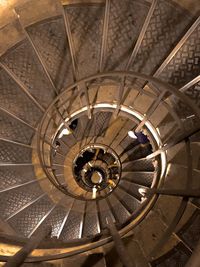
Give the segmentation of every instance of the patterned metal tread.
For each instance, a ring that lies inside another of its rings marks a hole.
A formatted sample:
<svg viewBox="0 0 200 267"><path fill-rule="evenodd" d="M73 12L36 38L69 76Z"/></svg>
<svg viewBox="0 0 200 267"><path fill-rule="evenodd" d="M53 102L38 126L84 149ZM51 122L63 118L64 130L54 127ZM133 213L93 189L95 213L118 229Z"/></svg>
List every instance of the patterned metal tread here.
<svg viewBox="0 0 200 267"><path fill-rule="evenodd" d="M123 172L122 175L122 180L123 178L131 182L141 185L149 187L151 186L154 176L154 172L144 172L140 171L142 172Z"/></svg>
<svg viewBox="0 0 200 267"><path fill-rule="evenodd" d="M1 190L25 183L29 181L31 181L35 179L35 176L33 166L1 166L0 169L0 178L1 176L0 190Z"/></svg>
<svg viewBox="0 0 200 267"><path fill-rule="evenodd" d="M82 201L76 200L71 211L70 212L65 225L61 234L60 238L63 240L69 240L81 238L83 226L83 221L84 209L85 205L84 201Z"/></svg>
<svg viewBox="0 0 200 267"><path fill-rule="evenodd" d="M107 223L106 218L109 217L113 218L114 222L115 220L115 219L109 206L108 205L108 204L105 199L98 201L99 211L100 216L100 220L101 228L106 228Z"/></svg>
<svg viewBox="0 0 200 267"><path fill-rule="evenodd" d="M152 163L152 160L148 160L145 158L143 159L142 159L134 161L129 162L122 164L123 171L154 171L154 167Z"/></svg>
<svg viewBox="0 0 200 267"><path fill-rule="evenodd" d="M140 202L135 198L129 194L124 190L120 189L122 188L117 187L115 191L115 193L120 200L129 212L132 213L136 211L140 205Z"/></svg>
<svg viewBox="0 0 200 267"><path fill-rule="evenodd" d="M15 216L9 220L9 224L14 228L17 233L24 236L28 236L34 229L41 220L48 212L52 207L53 206L51 201L50 201L48 197L46 197L41 199L25 209Z"/></svg>
<svg viewBox="0 0 200 267"><path fill-rule="evenodd" d="M138 200L141 201L141 197L142 197L138 190L140 190L138 189L143 187L141 186L128 181L126 181L123 179L121 180L120 180L119 184L121 189L122 189Z"/></svg>
<svg viewBox="0 0 200 267"><path fill-rule="evenodd" d="M196 210L193 214L189 221L186 224L181 230L177 233L181 238L192 250L195 249L196 246L199 240L200 236L200 211L198 210Z"/></svg>
<svg viewBox="0 0 200 267"><path fill-rule="evenodd" d="M33 49L28 41L24 39L19 45L13 49L8 51L3 57L3 63L7 65L10 70L19 78L28 89L29 91L36 99L40 104L46 107L51 103L55 96L55 94L50 83L45 75L45 73Z"/></svg>
<svg viewBox="0 0 200 267"><path fill-rule="evenodd" d="M8 75L4 70L0 69L0 106L8 110L23 120L29 123L34 126L37 124L43 114L41 112L35 105L20 88Z"/></svg>
<svg viewBox="0 0 200 267"><path fill-rule="evenodd" d="M31 185L27 185L22 188L15 189L11 190L8 192L1 193L0 201L0 205L1 215L3 219L6 219L29 203L34 200L42 194L42 191L40 187L36 184L34 186L30 184Z"/></svg>
<svg viewBox="0 0 200 267"><path fill-rule="evenodd" d="M105 64L105 69L110 70L120 70L124 69L124 68L136 42L140 31L143 24L149 8L149 4L145 1L139 0L141 1L117 0L111 0L111 5L109 17L108 35L107 48L107 56Z"/></svg>
<svg viewBox="0 0 200 267"><path fill-rule="evenodd" d="M35 132L34 130L22 123L21 123L14 118L10 116L6 113L0 110L0 126L1 124L0 131L0 137L3 138L14 141L19 142L26 144L30 144L32 140L33 136Z"/></svg>
<svg viewBox="0 0 200 267"><path fill-rule="evenodd" d="M164 80L164 81L173 85L178 88L180 88L186 84L194 78L199 75L200 71L200 26L198 26L181 48L179 50L169 63L164 70L159 76L160 79Z"/></svg>
<svg viewBox="0 0 200 267"><path fill-rule="evenodd" d="M0 140L0 162L11 163L31 163L32 149L27 147L22 146L17 144L9 143L10 142Z"/></svg>
<svg viewBox="0 0 200 267"><path fill-rule="evenodd" d="M98 234L100 230L99 224L99 220L98 215L97 206L96 202L92 201L93 202L88 202L86 207L84 220L83 233L83 237L92 236Z"/></svg>
<svg viewBox="0 0 200 267"><path fill-rule="evenodd" d="M136 58L131 68L132 71L141 72L146 74L150 74L154 72L159 66L169 53L184 32L189 23L190 23L191 19L186 11L170 1L163 0L159 0L153 14L144 37L142 42Z"/></svg>
<svg viewBox="0 0 200 267"><path fill-rule="evenodd" d="M113 214L116 219L117 222L121 224L125 222L130 216L130 213L129 212L121 202L112 194L108 197L108 198L112 211Z"/></svg>
<svg viewBox="0 0 200 267"><path fill-rule="evenodd" d="M200 109L200 82L196 83L196 84L185 91L184 92L188 97L194 101L195 105L197 105Z"/></svg>
<svg viewBox="0 0 200 267"><path fill-rule="evenodd" d="M66 31L65 30L64 21L62 17L56 17L58 18L53 18L42 22L35 25L31 26L27 29L32 39L42 58L53 81L58 91L65 87L73 82L73 77L72 70L70 66L72 65L71 60L70 51L67 39Z"/></svg>
<svg viewBox="0 0 200 267"><path fill-rule="evenodd" d="M68 15L75 49L75 55L77 59L77 63L79 71L79 78L87 77L88 76L94 74L98 72L98 67L100 55L101 38L102 34L103 23L104 5L92 5L88 6L84 5L83 6L77 5L74 5L66 7L66 11Z"/></svg>
<svg viewBox="0 0 200 267"><path fill-rule="evenodd" d="M188 249L186 249L182 243L179 243L175 248L157 260L151 263L151 266L154 267L183 267L187 264L186 263L191 255L191 251L190 253Z"/></svg>

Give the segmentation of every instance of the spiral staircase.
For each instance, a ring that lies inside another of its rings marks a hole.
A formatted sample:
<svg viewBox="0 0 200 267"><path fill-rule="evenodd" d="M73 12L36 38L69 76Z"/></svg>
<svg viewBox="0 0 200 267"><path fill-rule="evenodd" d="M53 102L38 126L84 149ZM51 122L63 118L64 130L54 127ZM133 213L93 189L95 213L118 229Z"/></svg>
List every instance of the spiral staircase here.
<svg viewBox="0 0 200 267"><path fill-rule="evenodd" d="M157 0L100 0L86 1L30 0L16 2L11 21L0 28L0 205L0 259L2 266L37 233L51 226L51 232L25 260L24 266L40 265L55 266L126 266L123 258L129 257L131 264L127 266L151 267L200 266L195 263L199 256L195 250L200 238L200 120L200 4L191 0L188 8L187 1ZM149 141L142 145L135 136L136 132L143 132ZM124 249L124 254L119 252L120 243Z"/></svg>

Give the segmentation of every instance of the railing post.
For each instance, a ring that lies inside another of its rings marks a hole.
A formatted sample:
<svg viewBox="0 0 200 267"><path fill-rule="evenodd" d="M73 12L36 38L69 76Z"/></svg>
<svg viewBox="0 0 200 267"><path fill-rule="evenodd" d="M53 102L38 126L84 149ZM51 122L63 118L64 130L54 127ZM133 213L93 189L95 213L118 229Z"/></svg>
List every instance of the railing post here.
<svg viewBox="0 0 200 267"><path fill-rule="evenodd" d="M114 242L116 250L119 256L119 258L122 263L124 267L134 267L134 266L129 255L128 254L125 247L117 230L117 229L112 220L110 217L108 217L106 218L107 222L107 227L109 230Z"/></svg>
<svg viewBox="0 0 200 267"><path fill-rule="evenodd" d="M26 245L19 250L15 255L10 258L4 266L7 267L18 267L22 265L27 257L34 249L38 247L38 246L41 242L43 240L50 234L52 230L51 226L48 226L48 227L38 231L37 232L35 235L30 238Z"/></svg>

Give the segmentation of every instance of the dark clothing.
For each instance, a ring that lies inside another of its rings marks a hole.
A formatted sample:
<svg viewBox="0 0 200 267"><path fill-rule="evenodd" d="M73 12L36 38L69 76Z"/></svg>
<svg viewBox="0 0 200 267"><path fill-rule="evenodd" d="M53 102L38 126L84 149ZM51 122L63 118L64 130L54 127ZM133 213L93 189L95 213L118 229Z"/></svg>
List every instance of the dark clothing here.
<svg viewBox="0 0 200 267"><path fill-rule="evenodd" d="M135 132L135 134L139 143L141 144L145 144L149 143L149 141L148 137L141 132Z"/></svg>

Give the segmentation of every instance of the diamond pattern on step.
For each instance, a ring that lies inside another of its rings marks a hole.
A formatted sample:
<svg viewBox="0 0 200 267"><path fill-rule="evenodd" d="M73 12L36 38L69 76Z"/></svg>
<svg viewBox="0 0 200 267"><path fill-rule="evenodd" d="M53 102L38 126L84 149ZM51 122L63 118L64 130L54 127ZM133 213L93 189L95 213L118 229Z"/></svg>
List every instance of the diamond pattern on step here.
<svg viewBox="0 0 200 267"><path fill-rule="evenodd" d="M132 196L139 200L141 200L141 196L138 190L140 190L138 189L143 187L132 182L126 181L123 179L121 181L120 179L119 186L120 184L120 189L124 190L125 191Z"/></svg>
<svg viewBox="0 0 200 267"><path fill-rule="evenodd" d="M80 238L82 234L83 220L83 216L85 203L82 201L77 200L74 205L72 210L70 212L65 225L61 234L60 238L63 240L69 240L76 239Z"/></svg>
<svg viewBox="0 0 200 267"><path fill-rule="evenodd" d="M154 172L144 172L140 171L142 172L123 172L122 177L123 178L126 180L127 180L133 183L150 187L153 181L154 176Z"/></svg>
<svg viewBox="0 0 200 267"><path fill-rule="evenodd" d="M161 79L179 88L186 84L194 78L199 75L200 71L200 25L199 25L184 44L179 50L164 70L159 77Z"/></svg>
<svg viewBox="0 0 200 267"><path fill-rule="evenodd" d="M178 233L178 234L185 243L193 250L194 250L199 240L200 236L200 212L197 210L192 216L188 222L186 224Z"/></svg>
<svg viewBox="0 0 200 267"><path fill-rule="evenodd" d="M24 120L32 125L36 125L40 119L42 114L41 112L35 105L25 94L19 87L8 75L6 72L0 69L0 106L8 110L20 118Z"/></svg>
<svg viewBox="0 0 200 267"><path fill-rule="evenodd" d="M131 69L132 70L137 72L141 72L146 74L150 74L156 70L172 49L184 32L191 19L185 11L176 5L169 1L159 0L153 14L144 37L139 50L136 58Z"/></svg>
<svg viewBox="0 0 200 267"><path fill-rule="evenodd" d="M46 225L47 224L52 226L52 231L51 236L53 237L57 236L61 227L67 211L62 207L56 207L48 217L46 221Z"/></svg>
<svg viewBox="0 0 200 267"><path fill-rule="evenodd" d="M123 169L123 171L154 171L154 167L152 163L152 160L142 159L140 160L132 161L125 163L122 165Z"/></svg>
<svg viewBox="0 0 200 267"><path fill-rule="evenodd" d="M86 211L84 219L83 234L84 237L96 235L99 231L99 220L97 211L97 207L96 202L88 202L87 204Z"/></svg>
<svg viewBox="0 0 200 267"><path fill-rule="evenodd" d="M0 140L0 162L13 163L30 163L31 161L32 150L31 148L23 147L24 146L14 144Z"/></svg>
<svg viewBox="0 0 200 267"><path fill-rule="evenodd" d="M71 66L72 66L69 46L67 40L67 35L65 31L64 21L62 17L54 18L53 19L47 20L36 25L34 25L28 28L28 31L43 60L52 79L58 91L65 87L73 82L73 78Z"/></svg>
<svg viewBox="0 0 200 267"><path fill-rule="evenodd" d="M130 214L128 211L116 197L112 194L108 197L108 199L110 203L112 212L117 221L118 222L122 224L123 223L129 218Z"/></svg>
<svg viewBox="0 0 200 267"><path fill-rule="evenodd" d="M9 220L9 223L17 233L24 236L28 236L41 220L48 212L52 207L53 206L51 201L47 197L41 199L22 211L18 214Z"/></svg>
<svg viewBox="0 0 200 267"><path fill-rule="evenodd" d="M0 131L0 137L3 138L18 142L20 142L26 144L30 144L34 133L34 130L22 123L21 123L12 117L8 115L4 112L0 110L0 126L1 124Z"/></svg>
<svg viewBox="0 0 200 267"><path fill-rule="evenodd" d="M149 8L149 5L143 1L115 0L111 0L111 5L109 17L108 37L107 46L107 55L105 65L105 69L112 70L120 70L124 69L126 63L129 58L139 34L141 28L143 24Z"/></svg>
<svg viewBox="0 0 200 267"><path fill-rule="evenodd" d="M132 213L136 211L138 208L140 204L138 200L130 195L125 191L118 187L117 187L115 191L115 193L123 204L127 209L128 210Z"/></svg>
<svg viewBox="0 0 200 267"><path fill-rule="evenodd" d="M194 112L192 108L183 101L182 101L178 98L174 96L172 96L171 99L172 99L172 103L174 111L176 112L178 116L181 120L186 130L190 131L191 127L192 128L198 127L199 123L199 119L195 116L194 117Z"/></svg>
<svg viewBox="0 0 200 267"><path fill-rule="evenodd" d="M85 131L85 136L98 136L104 133L104 130L108 127L110 119L112 114L109 112L99 112L95 114L94 114L91 120L88 120L88 122Z"/></svg>
<svg viewBox="0 0 200 267"><path fill-rule="evenodd" d="M28 89L30 92L37 100L41 105L48 106L54 98L55 94L50 83L45 75L45 73L33 49L27 40L25 40L18 45L15 49L7 52L3 58L3 61L20 80Z"/></svg>
<svg viewBox="0 0 200 267"><path fill-rule="evenodd" d="M198 83L184 91L184 94L188 96L190 99L194 101L195 105L197 105L200 109L200 82L198 82Z"/></svg>
<svg viewBox="0 0 200 267"><path fill-rule="evenodd" d="M157 260L151 263L151 266L154 267L184 267L189 259L190 255L191 257L191 253L187 248L186 249L182 243L179 243L174 249L163 256L161 257Z"/></svg>
<svg viewBox="0 0 200 267"><path fill-rule="evenodd" d="M71 30L75 48L75 55L77 59L77 66L78 64L80 78L82 78L94 74L98 72L98 67L100 55L102 32L103 23L104 9L103 5L80 6L70 6L66 8L67 13L69 18Z"/></svg>
<svg viewBox="0 0 200 267"><path fill-rule="evenodd" d="M98 202L99 207L100 215L101 228L106 228L107 224L106 218L109 217L110 217L114 220L112 221L115 221L115 219L112 213L112 212L109 207L108 204L105 199L103 199Z"/></svg>
<svg viewBox="0 0 200 267"><path fill-rule="evenodd" d="M0 207L1 213L2 218L6 219L7 218L13 214L21 208L35 199L42 194L42 191L40 187L36 184L32 185L33 184L28 184L30 185L27 185L22 188L14 189L7 192L1 193L0 203Z"/></svg>
<svg viewBox="0 0 200 267"><path fill-rule="evenodd" d="M22 184L35 179L35 176L33 166L1 166L0 171L0 179L1 181L0 186L0 190L1 190L12 187L13 186Z"/></svg>

